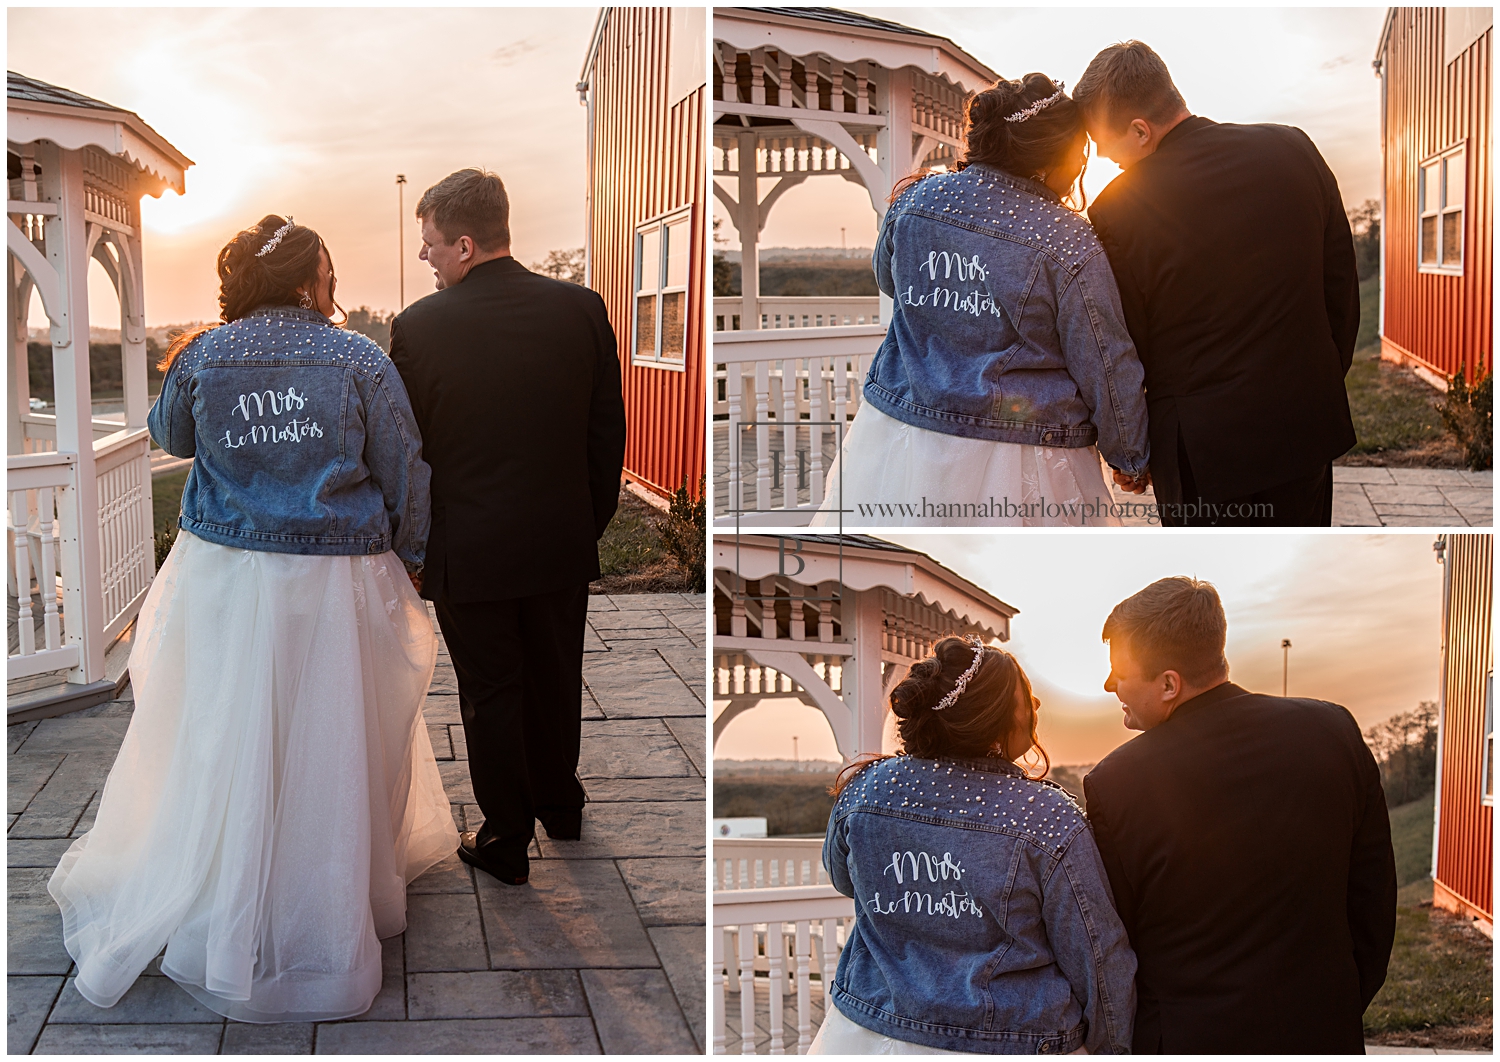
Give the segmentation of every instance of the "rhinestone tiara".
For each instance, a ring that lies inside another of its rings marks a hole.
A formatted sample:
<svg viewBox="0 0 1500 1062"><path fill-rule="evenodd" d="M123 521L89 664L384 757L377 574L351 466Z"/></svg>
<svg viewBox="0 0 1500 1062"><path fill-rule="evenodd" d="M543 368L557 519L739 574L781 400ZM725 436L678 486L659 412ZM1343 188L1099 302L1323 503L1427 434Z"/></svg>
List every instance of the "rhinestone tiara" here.
<svg viewBox="0 0 1500 1062"><path fill-rule="evenodd" d="M935 705L932 710L940 711L952 706L962 694L970 680L974 677L983 660L984 648L983 642L978 635L971 635L965 640L975 648L975 656L970 666L959 678L950 692Z"/></svg>
<svg viewBox="0 0 1500 1062"><path fill-rule="evenodd" d="M1057 90L1053 95L1038 101L1026 108L1012 115L1006 116L1004 120L1012 123L1024 121L1034 116L1046 107L1062 98L1064 94L1064 81L1052 81Z"/></svg>
<svg viewBox="0 0 1500 1062"><path fill-rule="evenodd" d="M289 215L285 224L277 230L266 244L256 253L256 257L262 257L269 253L277 247L283 238L295 224L293 218Z"/></svg>

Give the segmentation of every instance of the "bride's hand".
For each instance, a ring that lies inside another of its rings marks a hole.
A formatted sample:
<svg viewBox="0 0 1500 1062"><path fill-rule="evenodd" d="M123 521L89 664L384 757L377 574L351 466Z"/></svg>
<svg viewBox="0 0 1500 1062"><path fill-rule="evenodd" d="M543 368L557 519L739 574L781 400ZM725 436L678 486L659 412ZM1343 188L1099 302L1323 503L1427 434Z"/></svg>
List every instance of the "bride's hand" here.
<svg viewBox="0 0 1500 1062"><path fill-rule="evenodd" d="M408 576L415 590L420 594L422 589L422 574L419 572L407 572Z"/></svg>
<svg viewBox="0 0 1500 1062"><path fill-rule="evenodd" d="M1136 477L1129 476L1118 470L1112 470L1112 475L1115 483L1125 492L1138 495L1143 494L1151 482L1149 469L1142 472L1140 476Z"/></svg>

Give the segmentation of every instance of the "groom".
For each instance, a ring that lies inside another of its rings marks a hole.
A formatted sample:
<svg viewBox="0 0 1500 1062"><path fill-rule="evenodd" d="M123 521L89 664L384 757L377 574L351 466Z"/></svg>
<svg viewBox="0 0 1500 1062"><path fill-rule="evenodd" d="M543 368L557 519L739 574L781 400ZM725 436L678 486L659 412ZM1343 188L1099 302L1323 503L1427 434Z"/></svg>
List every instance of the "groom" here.
<svg viewBox="0 0 1500 1062"><path fill-rule="evenodd" d="M1306 134L1290 126L1222 124L1190 114L1159 55L1138 40L1108 47L1095 57L1073 91L1099 153L1125 170L1096 197L1088 212L1116 276L1129 330L1145 370L1153 478L1163 524L1328 526L1332 515L1332 461L1356 443L1344 384L1359 328L1359 290L1352 236L1334 175Z"/></svg>
<svg viewBox="0 0 1500 1062"><path fill-rule="evenodd" d="M1120 699L1126 727L1144 732L1107 756L1084 779L1087 811L1120 914L1138 958L1134 1053L1364 1053L1362 1014L1384 982L1394 937L1397 884L1388 818L1378 768L1350 712L1331 702L1254 694L1228 681L1225 616L1215 588L1194 578L1176 577L1157 581L1115 607L1103 627L1112 666L1105 688Z"/></svg>
<svg viewBox="0 0 1500 1062"><path fill-rule="evenodd" d="M433 603L455 668L473 792L485 823L461 836L460 858L510 885L524 884L530 876L527 851L538 819L552 839L579 839L585 792L578 778L581 671L589 582L599 575L596 543L616 510L625 440L625 419L615 337L600 296L586 288L531 273L510 254L509 200L500 178L480 169L457 170L427 190L415 210L422 227L422 257L434 270L438 291L409 306L393 323L390 352L409 393L432 475L432 525L420 590Z"/></svg>

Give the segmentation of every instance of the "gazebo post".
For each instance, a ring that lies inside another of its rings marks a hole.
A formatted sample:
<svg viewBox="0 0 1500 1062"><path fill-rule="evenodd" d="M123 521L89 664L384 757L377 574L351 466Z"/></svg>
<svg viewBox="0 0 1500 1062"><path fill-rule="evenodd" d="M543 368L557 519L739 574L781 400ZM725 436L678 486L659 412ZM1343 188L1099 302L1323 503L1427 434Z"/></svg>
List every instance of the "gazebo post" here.
<svg viewBox="0 0 1500 1062"><path fill-rule="evenodd" d="M18 272L14 258L7 254L7 290L9 301L9 321L11 328L11 353L7 360L7 391L11 398L7 406L7 454L20 454L24 452L25 431L21 417L29 412L30 393L29 388L28 330L27 319L32 290L30 279L22 270Z"/></svg>
<svg viewBox="0 0 1500 1062"><path fill-rule="evenodd" d="M864 753L880 753L887 706L882 695L882 642L884 614L881 590L846 592L844 613L847 618L852 610L854 657L846 662L844 699L853 706L853 732L850 736L848 756L852 759Z"/></svg>
<svg viewBox="0 0 1500 1062"><path fill-rule="evenodd" d="M741 246L741 285L742 291L741 330L760 329L758 261L758 236L763 223L758 187L757 130L747 129L738 135L738 156L739 160L737 224Z"/></svg>
<svg viewBox="0 0 1500 1062"><path fill-rule="evenodd" d="M45 257L58 278L58 303L51 330L56 419L56 450L74 455L75 477L71 487L59 491L59 510L63 531L61 546L65 640L79 646L79 664L68 671L68 681L87 685L103 678L105 647L101 634L104 627L98 501L88 349L88 254L82 152L40 142L42 201L55 204L59 213L45 224Z"/></svg>

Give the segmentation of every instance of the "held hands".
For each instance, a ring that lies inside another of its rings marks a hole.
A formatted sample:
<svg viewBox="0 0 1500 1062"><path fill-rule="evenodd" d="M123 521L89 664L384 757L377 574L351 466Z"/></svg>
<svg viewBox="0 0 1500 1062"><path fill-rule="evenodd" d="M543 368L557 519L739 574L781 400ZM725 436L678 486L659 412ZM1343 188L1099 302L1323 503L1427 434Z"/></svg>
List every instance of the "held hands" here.
<svg viewBox="0 0 1500 1062"><path fill-rule="evenodd" d="M408 576L415 590L420 595L423 583L421 571L415 572L407 572Z"/></svg>
<svg viewBox="0 0 1500 1062"><path fill-rule="evenodd" d="M1125 474L1118 470L1111 470L1114 483L1127 493L1139 495L1144 493L1151 484L1151 477L1149 469L1142 472L1137 478Z"/></svg>

